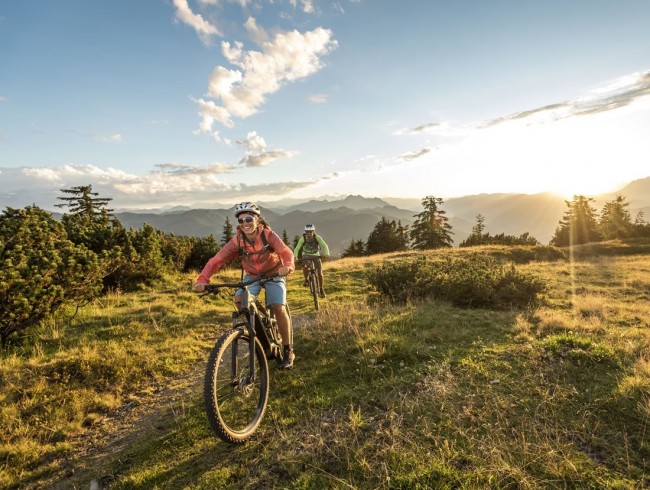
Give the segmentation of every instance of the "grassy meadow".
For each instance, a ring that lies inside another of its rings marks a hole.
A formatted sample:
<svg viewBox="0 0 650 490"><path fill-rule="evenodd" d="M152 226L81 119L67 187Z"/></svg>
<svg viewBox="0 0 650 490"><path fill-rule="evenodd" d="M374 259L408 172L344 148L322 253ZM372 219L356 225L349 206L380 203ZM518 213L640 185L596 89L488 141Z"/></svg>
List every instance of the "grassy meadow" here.
<svg viewBox="0 0 650 490"><path fill-rule="evenodd" d="M431 299L392 305L367 285L366 270L419 254L414 252L334 261L324 264L328 296L315 313L299 272L289 278L289 297L295 324L296 368L289 372L271 371L270 405L258 434L248 443L234 447L221 442L211 432L203 410L202 376L209 349L228 325L232 305L229 297L201 298L189 290L193 276L170 277L153 289L135 294L115 293L39 327L21 344L1 351L0 369L0 488L82 488L145 489L284 488L295 489L576 488L641 489L650 485L650 247L617 242L594 249L583 247L566 259L518 260L517 270L543 280L548 288L540 305L529 309L501 310L462 308ZM513 254L501 246L470 250L506 259ZM468 248L426 252L430 256L468 254ZM231 270L230 279L238 279L239 270Z"/></svg>

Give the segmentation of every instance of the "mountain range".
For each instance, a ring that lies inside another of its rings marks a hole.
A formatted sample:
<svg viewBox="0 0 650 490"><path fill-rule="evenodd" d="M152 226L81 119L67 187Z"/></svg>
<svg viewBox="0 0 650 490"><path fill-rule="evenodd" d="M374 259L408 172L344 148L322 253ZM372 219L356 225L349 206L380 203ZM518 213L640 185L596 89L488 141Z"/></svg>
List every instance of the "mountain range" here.
<svg viewBox="0 0 650 490"><path fill-rule="evenodd" d="M295 235L301 234L305 224L314 224L331 249L332 256L338 256L354 240L366 240L378 221L383 217L409 225L414 222L416 214L422 210L421 199L409 199L373 198L352 195L342 198L321 199L302 202L291 201L260 202L263 216L280 236L285 230L291 242ZM455 246L469 236L479 213L484 217L485 231L493 235L501 233L518 236L526 231L543 243L548 243L567 209L566 198L549 193L531 194L502 193L498 194L482 194L446 199L441 207L446 214L452 227ZM158 212L143 212L131 211L114 213L126 227L140 228L145 222L163 231L177 235L200 236L215 235L219 240L227 216L234 223L233 211L233 207L218 209L194 209L176 208ZM593 206L599 214L603 204L621 195L625 196L633 221L641 211L646 220L650 217L650 177L631 182L616 192L594 196Z"/></svg>

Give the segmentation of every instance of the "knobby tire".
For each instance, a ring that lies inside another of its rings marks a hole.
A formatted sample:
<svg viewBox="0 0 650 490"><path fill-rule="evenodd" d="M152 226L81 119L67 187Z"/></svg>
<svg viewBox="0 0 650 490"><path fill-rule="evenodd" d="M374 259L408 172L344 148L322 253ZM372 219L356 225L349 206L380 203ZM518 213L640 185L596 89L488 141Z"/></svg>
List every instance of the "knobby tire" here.
<svg viewBox="0 0 650 490"><path fill-rule="evenodd" d="M311 271L310 274L309 285L310 283L310 291L313 297L314 307L317 310L319 310L319 290L320 292L318 277L314 271Z"/></svg>
<svg viewBox="0 0 650 490"><path fill-rule="evenodd" d="M259 340L255 337L255 379L253 384L246 384L249 377L250 336L242 329L237 329L222 335L210 353L205 377L204 392L205 408L209 422L216 435L226 442L233 444L243 443L253 435L261 423L267 407L269 394L269 369L265 354ZM235 372L232 371L232 358L236 350L237 364Z"/></svg>

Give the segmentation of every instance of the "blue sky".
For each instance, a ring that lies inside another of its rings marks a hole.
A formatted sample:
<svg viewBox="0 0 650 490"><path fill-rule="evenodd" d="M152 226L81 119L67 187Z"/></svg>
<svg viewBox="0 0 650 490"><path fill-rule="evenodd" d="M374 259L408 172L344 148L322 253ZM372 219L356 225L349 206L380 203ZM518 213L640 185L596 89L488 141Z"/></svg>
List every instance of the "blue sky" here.
<svg viewBox="0 0 650 490"><path fill-rule="evenodd" d="M0 4L0 207L36 204L51 209L61 188L90 184L117 207L151 208L178 205L211 207L246 200L272 200L358 194L370 197L449 197L496 192L591 194L616 190L631 180L650 176L650 28L650 4L647 0L453 1L326 0L118 0L91 2L84 0L3 0Z"/></svg>

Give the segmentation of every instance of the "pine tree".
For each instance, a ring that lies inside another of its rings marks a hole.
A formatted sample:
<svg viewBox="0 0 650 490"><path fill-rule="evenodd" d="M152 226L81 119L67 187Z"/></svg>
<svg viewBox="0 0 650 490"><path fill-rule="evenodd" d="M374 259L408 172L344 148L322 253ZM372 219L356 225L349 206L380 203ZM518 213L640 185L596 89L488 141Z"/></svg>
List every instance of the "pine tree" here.
<svg viewBox="0 0 650 490"><path fill-rule="evenodd" d="M480 213L476 217L476 223L472 229L471 234L463 241L459 245L459 247L463 247L478 246L489 243L490 238L489 234L484 234L485 227L484 223L485 219Z"/></svg>
<svg viewBox="0 0 650 490"><path fill-rule="evenodd" d="M453 241L451 237L452 232L452 228L448 223L448 218L445 216L446 212L439 208L444 203L442 199L431 196L427 196L422 201L424 211L414 216L416 219L411 228L410 235L413 244L413 248L419 250L440 248L452 246Z"/></svg>
<svg viewBox="0 0 650 490"><path fill-rule="evenodd" d="M561 247L582 244L601 240L602 235L600 234L596 217L596 211L590 204L594 200L577 194L571 201L565 201L568 207L563 218L556 229L550 244Z"/></svg>
<svg viewBox="0 0 650 490"><path fill-rule="evenodd" d="M398 224L393 220L389 222L387 218L383 217L375 226L368 238L366 244L366 250L368 255L386 253L401 250L403 245L402 240L398 232Z"/></svg>
<svg viewBox="0 0 650 490"><path fill-rule="evenodd" d="M212 234L207 237L192 237L191 240L192 247L190 253L186 259L184 268L186 271L193 270L202 270L209 259L216 255L220 248L219 244Z"/></svg>
<svg viewBox="0 0 650 490"><path fill-rule="evenodd" d="M409 249L410 242L409 231L409 225L402 225L401 220L398 221L397 230L396 230L399 246L398 250L405 250Z"/></svg>
<svg viewBox="0 0 650 490"><path fill-rule="evenodd" d="M360 257L366 255L366 246L363 240L356 240L352 239L348 247L342 252L341 256L342 258L351 257Z"/></svg>
<svg viewBox="0 0 650 490"><path fill-rule="evenodd" d="M100 294L103 272L96 255L86 247L78 246L69 240L62 224L54 219L49 213L35 206L30 206L23 209L7 208L0 216L0 343L5 344L13 336L35 325L54 314L64 304L78 305L88 302Z"/></svg>
<svg viewBox="0 0 650 490"><path fill-rule="evenodd" d="M233 227L228 216L226 216L225 223L223 227L222 232L221 245L225 245L226 244L232 239L235 234Z"/></svg>
<svg viewBox="0 0 650 490"><path fill-rule="evenodd" d="M618 195L615 200L605 203L602 210L599 223L600 231L605 239L625 238L630 237L633 233L633 226L630 213L628 209L629 203L625 202L625 197Z"/></svg>
<svg viewBox="0 0 650 490"><path fill-rule="evenodd" d="M288 246L289 246L289 240L288 235L286 230L287 229L283 230L282 239L284 243Z"/></svg>
<svg viewBox="0 0 650 490"><path fill-rule="evenodd" d="M86 186L78 186L67 189L60 189L61 192L71 195L71 197L58 197L58 199L64 202L54 206L62 208L68 207L68 214L73 216L85 224L89 224L104 212L110 213L114 210L105 208L113 198L98 198L98 193L92 191L92 185Z"/></svg>

